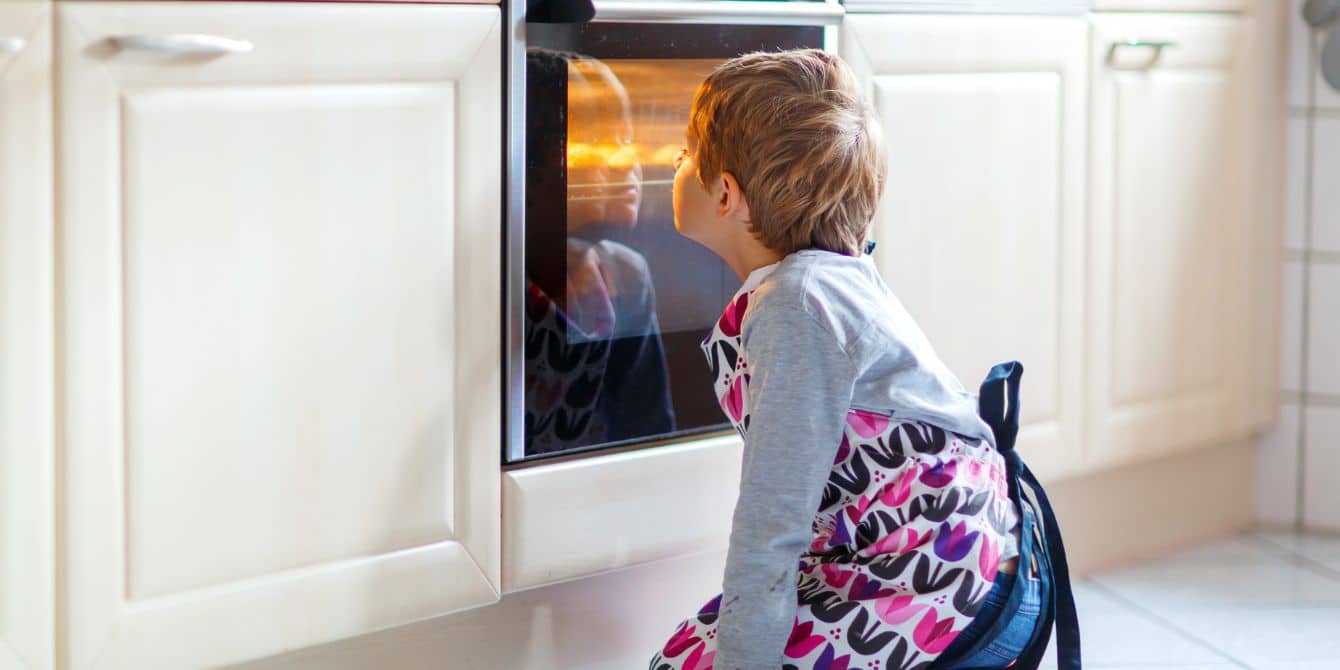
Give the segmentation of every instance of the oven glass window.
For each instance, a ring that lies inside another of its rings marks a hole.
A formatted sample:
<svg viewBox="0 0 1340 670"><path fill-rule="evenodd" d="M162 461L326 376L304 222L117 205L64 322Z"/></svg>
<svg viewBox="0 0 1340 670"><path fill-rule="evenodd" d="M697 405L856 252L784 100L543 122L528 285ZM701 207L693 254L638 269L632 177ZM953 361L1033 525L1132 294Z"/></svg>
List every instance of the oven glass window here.
<svg viewBox="0 0 1340 670"><path fill-rule="evenodd" d="M649 442L728 427L712 390L710 371L700 345L741 281L711 252L675 232L672 205L673 160L683 145L690 100L703 77L725 59L747 51L822 45L821 27L677 26L597 23L586 25L530 25L527 59L524 366L524 459Z"/></svg>

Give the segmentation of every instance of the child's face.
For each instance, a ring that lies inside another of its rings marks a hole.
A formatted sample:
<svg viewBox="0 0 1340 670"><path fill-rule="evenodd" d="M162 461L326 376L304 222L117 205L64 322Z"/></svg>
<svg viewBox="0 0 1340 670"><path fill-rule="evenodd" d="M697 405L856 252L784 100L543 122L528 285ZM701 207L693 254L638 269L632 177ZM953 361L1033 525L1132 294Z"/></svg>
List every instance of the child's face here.
<svg viewBox="0 0 1340 670"><path fill-rule="evenodd" d="M712 230L720 228L720 221L713 206L715 199L712 194L702 186L697 176L697 165L694 155L695 144L689 141L676 159L675 164L676 171L673 186L673 207L675 228L684 236L712 248Z"/></svg>

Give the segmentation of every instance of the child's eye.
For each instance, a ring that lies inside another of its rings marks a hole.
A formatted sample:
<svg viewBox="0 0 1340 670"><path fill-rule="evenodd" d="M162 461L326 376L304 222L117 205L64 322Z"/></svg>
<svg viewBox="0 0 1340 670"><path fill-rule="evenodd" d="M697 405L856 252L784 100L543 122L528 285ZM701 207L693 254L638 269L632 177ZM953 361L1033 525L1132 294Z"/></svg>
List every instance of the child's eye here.
<svg viewBox="0 0 1340 670"><path fill-rule="evenodd" d="M675 155L673 162L673 166L676 171L680 168L685 159L687 158L688 152L687 148L681 148Z"/></svg>

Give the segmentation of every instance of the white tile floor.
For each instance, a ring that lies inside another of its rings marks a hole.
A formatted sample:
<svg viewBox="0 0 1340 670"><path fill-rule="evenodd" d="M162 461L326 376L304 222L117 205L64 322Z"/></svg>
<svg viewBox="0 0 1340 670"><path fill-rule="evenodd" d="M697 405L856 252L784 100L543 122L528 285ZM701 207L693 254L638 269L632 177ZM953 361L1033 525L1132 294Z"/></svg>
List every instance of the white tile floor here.
<svg viewBox="0 0 1340 670"><path fill-rule="evenodd" d="M1183 552L1157 561L1080 580L1075 585L1086 668L1133 670L1340 670L1340 536L1259 531ZM1042 667L1056 667L1050 658Z"/></svg>

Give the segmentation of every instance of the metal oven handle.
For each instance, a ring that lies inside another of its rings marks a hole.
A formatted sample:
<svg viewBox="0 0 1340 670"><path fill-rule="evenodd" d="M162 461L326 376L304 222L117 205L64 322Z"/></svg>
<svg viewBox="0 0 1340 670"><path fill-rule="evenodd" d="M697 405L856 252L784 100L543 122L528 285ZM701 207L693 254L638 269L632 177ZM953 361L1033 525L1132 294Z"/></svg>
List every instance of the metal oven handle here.
<svg viewBox="0 0 1340 670"><path fill-rule="evenodd" d="M840 23L844 14L842 5L826 2L765 2L730 0L694 1L594 0L595 21L713 24L790 25L827 25Z"/></svg>
<svg viewBox="0 0 1340 670"><path fill-rule="evenodd" d="M591 0L529 0L525 3L525 21L533 23L588 23L594 16L595 10Z"/></svg>

